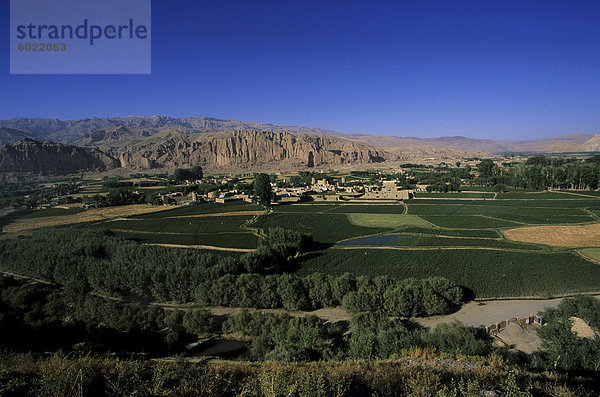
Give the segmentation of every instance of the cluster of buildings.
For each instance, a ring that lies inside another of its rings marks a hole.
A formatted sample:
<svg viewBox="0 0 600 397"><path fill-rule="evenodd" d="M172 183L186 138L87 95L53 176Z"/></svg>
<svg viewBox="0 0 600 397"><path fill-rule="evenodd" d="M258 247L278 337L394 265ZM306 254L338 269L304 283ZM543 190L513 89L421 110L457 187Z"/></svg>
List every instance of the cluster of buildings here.
<svg viewBox="0 0 600 397"><path fill-rule="evenodd" d="M386 200L395 201L408 200L414 197L414 190L403 189L397 185L398 180L384 180L374 184L356 183L348 184L345 177L340 177L334 182L325 178L321 179L312 178L311 183L305 186L293 187L277 187L277 183L271 183L277 202L284 203L304 201L335 201L358 200ZM235 201L241 201L252 202L252 197L244 192L235 189L210 192L206 195L193 192L184 197L181 192L167 193L163 195L166 203L175 201L179 204L188 205L200 201L208 201L220 203ZM214 181L203 180L204 183L209 182L224 184L231 181L230 179L214 179Z"/></svg>
<svg viewBox="0 0 600 397"><path fill-rule="evenodd" d="M325 179L321 179L317 180L313 177L310 185L305 187L291 188L274 188L277 197L280 201L285 202L300 201L302 196L309 196L316 201L364 200L407 200L413 198L414 194L414 190L403 189L397 185L397 180L381 181L381 184L360 184L346 185L346 177L341 177L340 182L333 183Z"/></svg>

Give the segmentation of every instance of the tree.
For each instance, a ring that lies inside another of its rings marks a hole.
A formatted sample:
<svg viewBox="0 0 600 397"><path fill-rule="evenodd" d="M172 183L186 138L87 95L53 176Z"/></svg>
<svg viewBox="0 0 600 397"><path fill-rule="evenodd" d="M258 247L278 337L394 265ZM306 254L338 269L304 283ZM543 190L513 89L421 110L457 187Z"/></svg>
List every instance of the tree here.
<svg viewBox="0 0 600 397"><path fill-rule="evenodd" d="M273 199L273 194L270 177L267 173L261 173L255 176L253 186L254 184L254 200L265 207L269 207Z"/></svg>
<svg viewBox="0 0 600 397"><path fill-rule="evenodd" d="M500 183L494 185L494 191L497 192L502 193L506 191L506 186L504 184Z"/></svg>
<svg viewBox="0 0 600 397"><path fill-rule="evenodd" d="M211 313L204 309L192 309L184 314L182 321L182 325L186 332L194 335L198 335L210 331L214 326L214 319Z"/></svg>
<svg viewBox="0 0 600 397"><path fill-rule="evenodd" d="M198 165L191 168L191 173L194 179L195 178L197 180L201 180L203 177L203 171L202 167Z"/></svg>
<svg viewBox="0 0 600 397"><path fill-rule="evenodd" d="M174 180L179 183L193 178L192 173L190 170L177 168L174 172L173 177Z"/></svg>
<svg viewBox="0 0 600 397"><path fill-rule="evenodd" d="M489 178L495 176L497 173L497 168L498 168L493 161L494 160L488 159L483 159L477 166L479 173L480 173L480 177L485 178Z"/></svg>

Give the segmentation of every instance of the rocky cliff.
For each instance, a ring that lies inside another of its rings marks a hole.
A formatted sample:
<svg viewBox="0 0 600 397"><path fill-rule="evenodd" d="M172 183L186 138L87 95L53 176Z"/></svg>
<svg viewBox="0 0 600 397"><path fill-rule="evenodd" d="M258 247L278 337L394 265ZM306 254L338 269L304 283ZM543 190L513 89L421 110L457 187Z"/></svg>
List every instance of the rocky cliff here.
<svg viewBox="0 0 600 397"><path fill-rule="evenodd" d="M114 157L119 159L122 167L134 169L163 167L170 168L200 165L209 169L241 169L258 168L270 165L283 168L334 166L352 164L367 164L385 161L387 154L366 144L348 141L328 136L296 135L285 132L261 132L253 130L247 130L187 135L177 131L162 131L143 140L135 140L130 146L120 141L119 146L112 145L102 148L109 151Z"/></svg>
<svg viewBox="0 0 600 397"><path fill-rule="evenodd" d="M0 147L0 172L12 172L54 175L62 175L86 171L102 171L118 167L120 162L97 149L91 148L85 148L51 142L41 142L26 138L13 144Z"/></svg>

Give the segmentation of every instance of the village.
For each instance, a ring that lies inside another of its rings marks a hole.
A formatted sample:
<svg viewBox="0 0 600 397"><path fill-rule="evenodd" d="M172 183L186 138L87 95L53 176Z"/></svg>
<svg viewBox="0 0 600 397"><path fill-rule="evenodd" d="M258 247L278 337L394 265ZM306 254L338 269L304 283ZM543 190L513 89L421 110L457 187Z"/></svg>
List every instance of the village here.
<svg viewBox="0 0 600 397"><path fill-rule="evenodd" d="M277 187L286 184L287 180L283 178L281 183L272 182L271 186L274 194L274 205L281 204L311 201L344 202L356 202L365 203L376 199L378 203L386 202L394 202L412 199L416 192L425 191L426 185L417 185L416 189L405 189L397 185L400 181L380 179L374 184L354 181L348 184L346 177L317 179L313 177L310 183L305 186L291 187ZM165 202L181 205L189 205L199 202L208 202L225 203L237 201L253 202L253 195L234 188L225 190L217 190L202 194L192 191L186 196L181 192L164 193L159 196ZM190 186L201 183L219 183L223 186L234 180L230 178L218 179L214 178L200 181L186 181L186 185Z"/></svg>

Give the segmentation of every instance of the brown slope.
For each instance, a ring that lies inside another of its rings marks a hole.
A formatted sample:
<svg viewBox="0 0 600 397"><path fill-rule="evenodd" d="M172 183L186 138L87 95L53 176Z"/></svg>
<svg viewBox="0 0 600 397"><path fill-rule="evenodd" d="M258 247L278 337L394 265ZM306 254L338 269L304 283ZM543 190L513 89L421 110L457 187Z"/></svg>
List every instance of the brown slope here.
<svg viewBox="0 0 600 397"><path fill-rule="evenodd" d="M0 145L12 144L12 143L16 142L21 139L26 138L32 138L32 135L26 132L19 130L10 128L6 128L0 127Z"/></svg>
<svg viewBox="0 0 600 397"><path fill-rule="evenodd" d="M0 172L15 173L27 173L51 175L65 175L85 171L102 171L119 167L118 161L97 149L85 148L51 142L42 142L29 139L23 139L13 144L0 147Z"/></svg>
<svg viewBox="0 0 600 397"><path fill-rule="evenodd" d="M584 143L583 146L583 151L588 151L593 152L600 151L600 135L595 135Z"/></svg>
<svg viewBox="0 0 600 397"><path fill-rule="evenodd" d="M151 135L148 131L142 130L136 130L123 126L119 126L117 127L110 127L105 129L97 130L91 133L85 135L78 141L74 143L74 145L83 146L102 146L108 142L124 140L129 140Z"/></svg>

